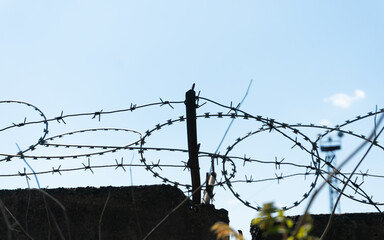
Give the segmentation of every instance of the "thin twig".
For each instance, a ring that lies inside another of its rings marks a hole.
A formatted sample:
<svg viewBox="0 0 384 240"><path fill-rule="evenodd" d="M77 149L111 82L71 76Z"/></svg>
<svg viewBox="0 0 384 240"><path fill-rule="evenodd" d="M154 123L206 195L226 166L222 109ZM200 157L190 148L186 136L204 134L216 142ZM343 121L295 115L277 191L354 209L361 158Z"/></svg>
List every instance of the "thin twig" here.
<svg viewBox="0 0 384 240"><path fill-rule="evenodd" d="M28 200L26 212L25 218L27 219L25 219L26 223L25 224L26 228L26 232L28 232L28 217L30 205L31 197L31 193L29 185L29 182L28 185ZM27 178L27 182L28 182L28 178L26 177Z"/></svg>
<svg viewBox="0 0 384 240"><path fill-rule="evenodd" d="M65 238L62 231L61 231L60 227L57 222L55 217L48 205L46 205L47 209L48 210L50 215L52 218L56 228L62 240L65 240Z"/></svg>
<svg viewBox="0 0 384 240"><path fill-rule="evenodd" d="M1 199L0 200L0 209L2 213L5 223L7 227L7 232L8 240L9 240L13 237L11 235L12 227L9 222L8 219L8 218L5 212L5 206Z"/></svg>
<svg viewBox="0 0 384 240"><path fill-rule="evenodd" d="M144 240L148 239L149 236L158 228L167 220L170 215L180 208L185 202L190 199L190 197L186 197L182 202L173 209L157 224L143 239ZM192 196L202 188L202 186L206 183L204 183L197 188L195 190L191 195Z"/></svg>
<svg viewBox="0 0 384 240"><path fill-rule="evenodd" d="M40 189L35 189L38 191L42 193L50 198L57 203L60 207L61 208L62 208L66 223L68 234L68 239L71 240L71 234L70 230L69 221L66 211L66 208L54 197L45 191Z"/></svg>
<svg viewBox="0 0 384 240"><path fill-rule="evenodd" d="M102 220L105 210L110 198L111 190L109 189L108 195L103 208L102 211L99 221L98 227L99 239L100 240L102 239L101 234L101 226Z"/></svg>
<svg viewBox="0 0 384 240"><path fill-rule="evenodd" d="M138 213L135 198L133 183L132 165L134 159L134 155L133 153L131 160L131 166L129 168L130 175L131 187L131 195L132 203L134 207L134 211L136 219L136 221L139 231L139 235L141 239L143 235L142 231L141 224Z"/></svg>
<svg viewBox="0 0 384 240"><path fill-rule="evenodd" d="M6 206L1 202L0 204L2 204L2 206L12 218L15 222L20 228L20 229L24 234L27 237L32 240L34 239L25 231L25 230L20 223L14 216Z"/></svg>

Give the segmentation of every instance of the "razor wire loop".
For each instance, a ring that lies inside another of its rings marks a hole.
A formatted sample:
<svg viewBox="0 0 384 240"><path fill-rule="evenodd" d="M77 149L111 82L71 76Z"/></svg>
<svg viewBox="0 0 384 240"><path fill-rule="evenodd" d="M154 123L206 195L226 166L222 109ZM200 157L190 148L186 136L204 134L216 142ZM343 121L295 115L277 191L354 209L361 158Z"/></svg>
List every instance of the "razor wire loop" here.
<svg viewBox="0 0 384 240"><path fill-rule="evenodd" d="M319 136L315 142L317 144L318 141L330 133L336 131L348 135L359 138L372 144L380 149L384 150L384 147L378 144L377 140L371 140L362 135L357 134L352 131L340 129L347 125L357 121L374 115L375 116L380 113L384 113L384 108L379 111L374 112L376 113L370 112L366 114L368 115L362 116L358 116L354 119L345 121L345 123L341 125L337 125L333 128L326 126L318 126L313 124L307 125L295 125L295 127L305 127L318 128L325 129L325 133L319 135ZM346 185L355 192L355 196L357 194L366 199L364 200L358 199L352 195L348 194L344 192L342 194L346 197L358 202L371 204L372 202L367 194L359 187L356 188L356 185L349 183ZM323 179L325 181L336 191L340 193L341 189L333 185L331 181L327 181L327 177L328 171L320 171L320 175ZM324 159L319 159L324 162L323 166L328 165L333 171L337 171L343 178L347 178L345 174L339 170L335 168L332 164ZM335 175L332 177L343 184L345 183ZM377 202L375 205L384 205L384 203ZM354 173L358 176L359 174ZM363 174L360 175L364 176Z"/></svg>
<svg viewBox="0 0 384 240"><path fill-rule="evenodd" d="M44 141L44 140L48 133L48 122L46 117L42 111L38 108L30 103L19 101L9 100L5 100L7 101L0 101L0 104L18 104L26 106L33 109L34 111L38 112L40 116L44 120L40 121L28 122L26 120L27 118L25 117L23 122L19 124L17 124L13 123L13 125L0 129L0 133L9 129L16 127L23 127L30 124L43 123L44 125L43 131L43 135L39 137L39 140L35 143L29 146L27 149L20 151L21 154L17 154L19 155L23 154L29 151L33 151L40 142ZM5 160L6 161L11 161L11 158L15 156L16 155L12 155L0 154L0 156L5 156L5 158L1 159L0 158L0 162Z"/></svg>
<svg viewBox="0 0 384 240"><path fill-rule="evenodd" d="M55 147L64 147L66 148L73 147L81 149L82 148L86 148L90 149L99 148L103 149L103 151L96 151L98 152L80 154L64 155L39 156L33 155L20 155L23 153L19 153L16 155L5 155L11 157L20 157L34 159L34 160L41 159L51 160L52 159L61 159L61 160L65 159L70 158L74 159L82 157L89 157L97 155L103 155L107 153L111 153L115 152L119 150L129 149L130 146L134 145L138 145L138 142L140 142L141 136L142 134L135 130L119 128L93 128L91 129L86 129L68 132L48 138L39 144L48 147L52 146ZM54 140L58 138L62 138L71 135L88 132L96 132L99 131L104 131L127 132L137 133L140 137L140 139L137 140L122 146L106 146L84 145L57 144L54 143L50 144L49 142ZM0 154L1 156L5 154Z"/></svg>
<svg viewBox="0 0 384 240"><path fill-rule="evenodd" d="M185 116L181 116L176 119L170 119L165 122L166 123L158 124L153 128L146 131L140 142L140 145L138 153L140 154L140 162L144 164L146 170L151 172L155 178L158 178L162 180L162 182L171 184L188 188L192 186L187 183L181 183L177 181L172 180L164 176L158 171L154 169L158 164L160 160L159 158L157 165L153 163L153 160L150 165L145 156L145 151L148 149L145 146L147 139L151 136L153 136L154 132L162 130L166 127L173 125L176 123L180 123L185 121ZM215 114L208 114L207 118L207 113L202 115L197 115L196 118L200 118L204 119L217 116L224 117L231 117L231 114L221 114L223 113ZM199 150L199 157L203 156L207 156L217 158L223 157L217 154L214 154L203 152ZM188 170L187 161L181 161L184 165L184 171L187 167ZM177 151L181 152L188 153L188 150L184 149L178 149ZM172 149L163 148L165 150L172 151L176 150ZM231 169L235 171L236 167L234 165ZM224 183L225 182L218 182L217 185ZM163 170L159 167L160 171Z"/></svg>
<svg viewBox="0 0 384 240"><path fill-rule="evenodd" d="M218 112L217 114L205 113L196 118L208 118L215 117L219 120L229 117L233 118L254 119L262 123L262 128L247 135L253 135L260 131L278 132L293 142L292 149L297 147L311 155L312 160L309 165L302 165L291 162L275 159L275 161L265 161L248 157L232 156L228 154L236 145L247 137L240 138L228 149L226 155L199 151L199 157L207 157L222 161L223 167L221 179L214 185L225 188L225 184L233 191L233 183L254 183L266 181L279 181L290 177L303 176L305 180L308 175L315 176L316 180L320 176L324 179L328 172L322 169L322 163L327 163L334 171L336 167L319 157L318 146L320 139L333 132L340 132L369 142L379 149L384 150L383 146L378 143L377 139L372 140L363 135L342 128L361 120L379 115L384 113L384 108L370 112L364 115L360 115L354 118L334 127L322 126L311 124L293 124L281 123L273 119L260 116L254 116L236 107L231 103L228 107L205 97L201 97L199 92L196 98L197 109L208 103L225 109L229 113ZM98 111L94 112L64 115L63 110L58 117L47 119L41 110L29 103L18 101L0 101L0 104L20 104L28 107L38 112L42 120L38 121L27 121L27 116L21 123L13 123L7 127L0 129L0 133L12 128L19 128L34 124L44 124L43 133L36 142L26 149L16 154L8 154L0 153L3 158L0 162L4 161L9 162L14 158L20 158L45 159L49 160L84 157L88 157L88 165L82 163L83 167L71 168L52 167L52 170L36 172L36 174L59 173L70 171L90 170L93 174L93 169L100 168L113 168L136 167L143 167L152 172L155 177L159 177L165 182L172 183L177 186L185 186L189 191L190 185L172 181L156 172L158 170L162 172L162 167L180 168L185 170L187 164L181 160L181 164L160 164L160 159L156 162L148 163L143 157L144 151L167 151L188 153L185 149L151 147L145 146L145 141L152 133L172 124L185 121L185 117L181 116L175 120L170 119L165 123L156 125L154 129L148 131L137 141L127 145L118 146L61 144L49 143L56 138L65 137L68 133L59 135L46 139L48 132L48 122L53 121L66 124L64 118L82 117L89 116L93 119L97 117L101 122L101 115L128 112L132 112L138 109L147 107L168 105L173 109L173 105L184 104L184 101L165 101L160 97L160 102L138 105L131 103L129 108L107 111ZM304 173L296 173L288 175L280 174L270 178L258 179L245 175L245 180L239 180L235 179L237 161L244 166L256 162L275 165L276 170L282 165L290 165L305 169ZM90 157L118 151L119 150L138 150L141 155L142 164L124 164L122 158L120 163L115 159L116 164L104 165L91 165ZM366 193L362 188L366 178L384 178L382 175L368 173L369 169L353 174L362 178L359 182L357 176L354 181L349 182L347 186L353 190L354 194L342 193L347 197L358 202L373 205L384 205L383 203L373 201L373 196ZM83 148L104 150L81 155L43 156L28 155L24 154L35 149L41 145L48 147ZM297 129L310 128L324 130L313 142ZM24 171L11 174L1 174L0 177L22 176L27 178L34 173L28 173L24 167ZM333 177L345 185L345 179L352 173L347 173L340 170L338 175ZM233 192L235 197L248 207L252 205L247 201L242 199L238 193ZM296 136L292 138L279 129L291 129ZM311 144L311 150L304 147L298 137ZM302 200L294 202L291 207L286 205L285 209L299 205ZM307 198L310 192L303 195L303 199ZM310 189L314 188L316 183L312 182ZM336 191L341 191L328 182ZM91 128L82 131L93 131ZM205 102L199 106L200 100ZM258 210L260 207L250 207ZM363 199L356 199L358 195ZM232 166L227 168L226 164ZM71 133L76 134L76 131Z"/></svg>
<svg viewBox="0 0 384 240"><path fill-rule="evenodd" d="M317 151L317 141L322 137L328 134L333 131L340 131L340 128L364 118L366 118L374 115L375 116L379 113L383 113L384 109L380 109L380 111L370 112L366 114L368 115L362 116L364 117L359 116L352 120L347 120L344 124L340 125L338 125L334 128L329 128L326 126L322 126L322 128L328 128L328 129L324 134L320 136L316 142L312 143L313 147L314 148L312 149ZM354 136L361 138L367 141L368 141L372 142L363 135L359 135L355 134L351 131L348 131L347 133ZM206 98L200 98L205 100L225 108L229 108L230 109L231 107L226 106ZM267 119L267 124L265 125L269 126L270 131L275 128L273 124L274 120L272 121ZM318 161L324 161L326 160L320 158L317 153L317 163L315 162L314 161L315 166L320 164ZM294 146L292 147L298 146L303 149L303 148L300 143L296 140ZM373 145L378 146L383 149L383 147L379 145L377 141L372 141ZM352 195L348 195L344 193L343 192L344 196L345 196L354 200L356 199L350 196ZM239 194L235 192L234 192L233 192L236 198L237 197L240 201ZM249 206L249 202L247 202L241 201L247 206ZM282 124L283 129L284 128L288 126L290 126L286 124ZM322 172L318 170L317 172L317 176ZM372 204L372 200L368 198L369 203ZM299 130L294 130L294 133L297 134ZM365 200L361 200L362 203L366 203L367 201ZM340 192L340 189L338 189L333 186L331 187L333 187L338 191ZM257 120L261 119L261 117L257 116ZM301 124L297 124L297 126L304 126ZM310 127L315 127L312 123ZM309 140L306 136L305 141ZM322 173L320 175L325 179ZM297 206L297 202L295 202L294 205ZM223 164L223 168L225 168L225 164ZM230 186L228 187L232 190ZM304 196L306 199L306 194ZM239 110L240 111L244 113L243 111ZM330 182L327 183L330 184ZM257 207L256 210L258 210ZM312 188L313 189L314 185Z"/></svg>
<svg viewBox="0 0 384 240"><path fill-rule="evenodd" d="M293 131L294 134L302 136L305 141L312 143L309 138L302 133L297 129L291 127L287 125L283 125L273 119L273 121L264 118L260 116L256 116L256 121L263 121L267 123L266 126L268 127L263 127L256 131L248 133L244 136L239 138L231 145L227 149L226 156L234 149L236 145L256 134L267 131L270 133L272 129L281 134L285 137L294 142L296 144L293 146L300 146L301 150L305 150L307 152L311 154L311 157L315 156L318 157L318 152L312 149L308 150L298 141L296 136L294 140L291 137L279 130L279 128L289 129ZM260 207L258 206L256 207L251 204L249 200L244 200L237 191L236 192L232 184L227 177L226 166L225 162L226 158L224 158L223 165L223 175L226 180L227 185L235 197L245 205L255 210L259 211ZM282 209L287 210L297 206L307 198L314 188L316 184L320 170L319 168L315 168L316 172L314 181L310 185L310 189L302 195L304 196L300 200L296 201L290 206L283 206ZM278 184L285 178L282 173L278 176L275 172L275 179ZM280 164L283 164L283 159L278 162L276 157L274 162L276 170L279 166L280 169ZM246 177L245 183L251 183L254 181L248 180ZM249 116L247 117L253 118L253 116ZM319 166L319 164L315 164L315 166ZM245 161L242 163L245 164ZM308 169L308 166L305 167Z"/></svg>
<svg viewBox="0 0 384 240"><path fill-rule="evenodd" d="M345 194L342 190L332 185L332 183L328 182L330 186L338 192L343 194L345 196L357 201L361 203L366 203L372 205L380 212L382 211L376 206L380 205L384 205L384 203L377 202L373 202L373 198L372 194L370 197L360 186L364 183L363 182L359 185L360 184L356 184L357 179L356 177L355 184L348 179L351 179L344 176L345 179L347 179L347 186L343 179L342 182L343 183L345 187L349 187L355 190L355 195L358 193L360 195L366 199L367 200L363 200L355 199L354 196ZM377 137L383 132L384 128L384 127L380 130L379 135L376 136L376 124L375 126L375 133L373 141L370 141L371 145L369 149L373 146L377 145ZM354 172L351 174L355 174L355 170ZM360 160L361 164L362 160Z"/></svg>

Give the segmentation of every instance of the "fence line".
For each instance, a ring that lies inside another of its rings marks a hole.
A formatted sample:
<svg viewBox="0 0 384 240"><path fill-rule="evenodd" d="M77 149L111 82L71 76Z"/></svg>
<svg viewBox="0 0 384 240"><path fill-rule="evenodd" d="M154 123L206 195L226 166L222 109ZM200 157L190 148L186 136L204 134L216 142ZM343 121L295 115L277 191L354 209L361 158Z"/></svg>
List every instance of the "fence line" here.
<svg viewBox="0 0 384 240"><path fill-rule="evenodd" d="M359 173L344 172L325 159L320 156L319 149L320 141L332 133L341 133L362 141L367 141L380 150L384 150L384 146L377 141L370 139L360 133L345 129L352 124L373 117L376 125L376 116L384 113L384 108L358 116L333 127L311 124L288 124L271 118L254 115L239 109L232 104L226 105L199 95L195 97L197 112L196 119L203 121L207 119L214 119L218 121L225 119L237 119L247 121L254 121L262 126L254 130L250 129L248 133L237 138L234 143L228 146L224 154L209 152L198 149L198 157L211 159L212 165L222 165L221 178L217 180L215 186L224 188L228 187L235 197L246 206L259 211L261 206L254 206L249 199L243 198L236 190L236 185L266 182L274 182L278 184L285 179L297 177L302 177L306 180L309 175L314 178L309 187L304 194L290 205L284 206L283 209L289 209L297 206L307 198L315 187L319 178L326 180L329 172L323 168L327 166L339 173L333 177L340 183L346 184L353 193L349 194L341 191L337 186L333 186L331 181L327 182L337 191L342 192L344 196L361 203L379 206L384 205L384 198L382 202L374 201L364 190L363 184L367 178L383 179L384 175L360 171ZM184 105L185 101L164 101L161 97L159 102L138 105L133 103L127 108L108 111L101 111L72 114L64 114L62 110L59 116L48 118L40 109L29 103L18 101L0 101L0 106L17 104L25 106L37 112L41 120L29 121L27 115L21 123L13 123L0 129L0 135L12 129L41 124L43 129L40 137L27 148L15 154L0 153L0 164L18 159L51 161L83 158L88 160L77 167L65 167L65 162L58 164L50 170L35 170L36 175L49 174L59 176L64 172L87 171L96 174L93 170L109 168L126 171L125 167L132 167L143 168L152 173L154 178L159 178L162 182L173 184L191 191L193 186L188 182L184 183L174 180L162 170L166 168L180 169L180 171L191 170L186 160L174 165L163 159L155 161L148 160L146 154L150 151L188 153L188 149L147 146L147 142L157 131L164 131L176 124L186 122L186 116L177 116L156 125L152 128L144 132L125 128L89 128L63 133L53 136L49 136L49 123L55 122L67 125L68 120L74 118L84 118L99 121L103 121L103 116L124 113L134 114L138 109L145 109L153 107L168 107L173 110L175 106ZM311 158L310 163L302 164L275 157L275 161L249 157L232 153L238 146L252 137L264 133L273 133L292 143L291 149L297 149ZM137 139L121 146L115 145L69 144L55 143L54 140L89 132L108 132L131 133L137 135ZM295 167L301 169L294 173L275 175L275 177L257 178L252 175L237 176L239 170L246 168L251 164L273 165L277 171L283 166ZM119 160L115 158L114 164L92 164L92 157L104 155L106 159L110 154L125 150L138 152L140 156L140 164L124 163L123 156ZM84 149L90 152L77 154L57 155L42 154L38 155L32 153L41 147L67 149ZM0 173L0 178L24 177L28 179L33 174L25 168L16 172L10 172ZM309 129L323 131L316 138L310 138L300 129ZM200 112L201 107L207 104L220 110L216 112ZM355 182L346 181L352 175L356 176Z"/></svg>

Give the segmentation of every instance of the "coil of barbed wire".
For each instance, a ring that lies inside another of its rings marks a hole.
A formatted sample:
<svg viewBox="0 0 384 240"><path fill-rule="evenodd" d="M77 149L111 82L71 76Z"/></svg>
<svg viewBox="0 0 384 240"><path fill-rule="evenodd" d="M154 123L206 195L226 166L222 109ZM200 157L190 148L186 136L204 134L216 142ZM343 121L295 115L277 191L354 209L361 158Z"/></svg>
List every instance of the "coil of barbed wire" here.
<svg viewBox="0 0 384 240"><path fill-rule="evenodd" d="M17 156L22 155L29 151L31 151L35 149L37 145L41 144L44 140L48 133L48 122L46 117L42 111L38 108L32 104L20 101L6 100L8 101L0 101L0 105L3 104L10 104L8 105L14 104L26 106L31 109L37 112L39 116L44 120L40 121L35 121L31 122L27 121L27 118L25 117L23 122L17 123L12 123L12 125L5 127L0 129L0 133L11 129L24 127L28 125L41 123L43 124L42 135L38 137L39 138L34 141L32 141L31 145L26 149L22 150L22 149L16 154L10 154L0 153L0 156L5 157L0 159L0 162L5 161L11 161L12 158Z"/></svg>
<svg viewBox="0 0 384 240"><path fill-rule="evenodd" d="M384 109L377 110L354 118L334 127L311 124L291 124L279 122L274 119L251 114L239 109L239 105L225 105L199 95L196 99L197 110L201 112L202 106L208 106L216 108L216 113L208 112L197 114L196 119L200 121L220 121L226 119L250 122L250 131L246 134L239 137L225 150L225 155L215 152L199 150L198 155L201 162L208 165L212 162L212 168L221 162L222 170L217 172L219 176L215 186L222 186L226 185L237 199L246 206L256 210L260 209L258 204L253 204L251 199L244 198L237 190L235 184L255 184L261 182L274 181L278 183L284 179L300 176L313 178L309 183L308 189L294 201L282 207L284 209L289 209L297 206L309 196L315 187L320 177L326 180L329 172L323 168L327 166L338 172L333 178L337 183L346 184L351 193L347 193L329 181L328 184L346 197L358 202L375 205L384 205L384 201L374 201L363 188L364 178L384 178L381 174L374 174L361 171L353 174L362 178L362 182L357 182L357 178L353 181L346 183L346 179L351 175L325 159L321 158L319 152L319 142L332 133L339 133L367 142L383 152L384 147L376 141L347 128L350 126L365 119L375 118L379 115L384 113ZM26 148L15 154L7 153L0 153L0 162L10 161L14 158L18 158L38 160L44 159L49 160L78 159L76 158L88 159L88 163L77 168L53 167L51 171L41 171L37 170L34 174L58 173L68 171L91 170L97 168L122 168L126 166L135 167L143 167L163 182L190 189L191 185L184 174L180 174L181 171L188 172L188 151L185 147L187 141L183 141L182 147L154 145L147 144L161 131L169 131L177 125L183 125L186 119L182 116L167 120L142 134L137 130L133 130L126 128L90 128L62 133L48 138L48 123L52 121L65 124L65 119L85 117L101 122L103 115L117 114L126 112L131 113L138 109L156 106L167 106L174 110L173 105L184 105L184 101L163 101L160 97L160 102L151 103L142 105L131 104L129 108L107 111L102 110L94 112L64 115L63 110L59 116L48 119L40 109L29 103L18 101L0 101L0 105L21 105L37 112L40 120L30 120L25 117L23 121L6 126L0 129L0 134L12 129L21 129L27 126L42 125L42 133ZM289 142L294 146L290 148L305 154L304 163L299 163L294 160L289 161L282 156L278 159L275 155L275 160L251 157L245 152L241 152L241 144L264 134ZM138 135L136 139L119 145L59 143L55 141L71 136L78 136L83 133L91 132L113 132L132 133ZM116 159L114 164L90 165L91 157L115 153L123 150L138 151L140 156L140 164L124 164L122 157L120 162ZM245 181L239 173L244 169L250 171L258 164L274 166L277 172L282 166L299 169L288 175L277 175L262 179L253 179L251 175L245 175ZM85 149L86 153L66 154L32 154L33 151L42 147L65 149ZM24 169L24 172L0 174L0 177L23 176L33 175ZM309 129L322 131L319 135L311 138L304 133L303 129ZM168 154L164 158L152 157L147 154L152 152ZM176 163L167 156L171 153L181 154ZM176 175L169 175L163 168L176 169ZM204 103L199 105L199 101L205 101ZM180 135L185 138L185 132ZM180 182L179 177L184 177Z"/></svg>
<svg viewBox="0 0 384 240"><path fill-rule="evenodd" d="M184 183L170 178L162 175L165 175L160 172L164 171L159 167L159 163L162 159L158 159L156 164L154 160L149 160L145 155L145 151L152 150L162 151L177 152L183 153L187 156L188 150L184 149L180 149L167 147L161 148L147 148L145 145L148 138L149 140L151 136L157 132L167 127L170 127L178 123L182 123L186 121L185 116L180 116L175 119L170 119L165 122L161 124L157 124L153 129L145 131L145 134L140 142L140 151L139 149L140 157L140 161L146 166L146 170L152 172L153 176L160 179L165 183L169 183L178 186L186 187L188 191L192 186L188 183ZM201 162L203 158L208 158L209 161L213 158L217 160L220 158L223 158L223 156L214 153L199 151L199 158ZM229 117L234 117L230 114L225 114L219 113L215 114L205 113L206 114L196 116L197 119L208 119L212 117L222 118ZM189 169L187 164L188 160L185 155L181 164L184 170ZM231 178L235 176L236 166L232 164L231 173ZM225 182L220 180L215 184L222 186ZM180 164L175 165L180 167Z"/></svg>
<svg viewBox="0 0 384 240"><path fill-rule="evenodd" d="M303 140L309 142L311 147L315 144L306 136L296 129L286 124L282 124L276 121L270 122L270 120L265 119L267 122L266 126L252 132L250 132L244 136L239 138L231 145L227 149L223 163L223 171L226 182L228 187L237 199L238 199L245 205L253 209L258 210L262 209L258 206L253 206L250 200L243 199L241 195L236 191L233 185L234 180L232 182L227 178L226 169L226 160L233 158L228 156L235 147L243 141L260 133L265 132L269 132L274 131L280 133L284 137L288 139L293 143L293 147L297 147L304 151L308 152L311 160L307 165L303 165L297 164L293 162L281 162L277 161L273 162L264 161L253 159L250 157L247 158L245 153L243 158L238 159L243 162L243 166L247 165L249 169L250 164L254 163L273 164L280 168L281 165L289 165L304 169L305 171L304 175L309 175L314 170L315 179L311 182L308 190L303 194L301 199L294 201L291 205L281 206L282 209L287 210L297 206L307 198L312 191L316 185L317 180L320 172L318 158L319 160L319 155L317 148L313 147L310 149L306 149L302 143L296 138L294 139L281 131L280 130L281 128L290 130L297 136L303 137ZM252 179L252 175L247 178L243 181L245 183L256 183L260 181ZM272 178L269 180L280 180L289 176L277 176L276 174L276 178ZM261 117L256 117L255 120L261 119ZM249 116L250 119L255 117ZM240 180L236 181L239 182L243 182Z"/></svg>
<svg viewBox="0 0 384 240"><path fill-rule="evenodd" d="M372 197L367 194L360 186L364 183L364 179L361 183L357 183L357 176L355 180L347 183L346 180L350 174L342 171L330 162L329 162L322 158L318 158L322 162L321 171L319 171L321 177L336 191L346 197L350 199L361 203L379 205L383 205L383 202L373 202ZM370 117L374 117L384 112L384 109L380 109L379 111L374 112L370 112L365 115L359 115L354 119L345 121L343 124L337 125L334 127L325 126L325 125L319 126L321 125L307 124L309 125L301 124L291 125L292 127L301 128L315 128L324 130L323 134L319 134L316 140L314 141L317 146L320 140L324 138L328 135L332 133L340 133L343 135L348 135L357 138L370 143L374 146L382 150L384 150L383 146L378 143L378 142L368 138L365 135L356 133L356 132L349 130L341 129L347 127L351 124L356 122ZM352 190L355 194L348 194L344 191L342 191L338 186L334 185L333 181L327 181L327 179L329 172L322 169L326 166L329 166L332 171L338 172L333 177L336 181L338 183L342 185L347 184L347 187ZM355 173L354 175L363 177L369 175L360 171L359 173ZM357 195L361 196L361 199L356 198ZM371 175L372 177L375 175Z"/></svg>

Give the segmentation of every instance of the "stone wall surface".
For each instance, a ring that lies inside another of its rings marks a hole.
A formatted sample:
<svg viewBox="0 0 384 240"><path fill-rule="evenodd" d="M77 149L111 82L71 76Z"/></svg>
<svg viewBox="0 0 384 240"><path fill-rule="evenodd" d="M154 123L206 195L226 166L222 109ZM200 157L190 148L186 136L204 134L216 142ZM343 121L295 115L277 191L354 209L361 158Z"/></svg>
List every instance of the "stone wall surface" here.
<svg viewBox="0 0 384 240"><path fill-rule="evenodd" d="M330 229L328 233L323 240L384 240L384 215L379 213L352 213L350 214L339 214L335 215L335 216ZM324 231L327 225L330 215L328 214L322 214L318 215L312 215L313 225L313 229L310 234L314 236L320 237ZM254 228L252 231L251 229L253 240L282 240L281 236L277 235L263 238L260 233L261 232L257 233ZM300 216L294 216L290 218L297 222Z"/></svg>
<svg viewBox="0 0 384 240"><path fill-rule="evenodd" d="M0 190L0 239L69 239L76 240L99 239L142 239L186 197L180 189L167 185L154 185L150 186L124 187L79 188L67 189L63 188L46 190L49 196L35 189L27 190ZM167 218L167 219L148 239L152 240L159 239L175 240L180 239L190 240L194 239L216 239L209 229L216 221L229 222L227 210L222 209L218 210L212 205L204 205L197 207L192 207L190 199ZM383 215L378 213L336 214L331 230L324 240L380 240L384 239L384 226ZM314 223L312 235L321 237L330 215L312 215ZM281 240L281 236L271 236L263 239L271 239ZM262 239L258 236L253 233L253 239ZM293 216L292 219L296 221L299 216ZM50 196L54 197L58 202L54 201ZM27 232L29 236L22 232Z"/></svg>
<svg viewBox="0 0 384 240"><path fill-rule="evenodd" d="M78 188L70 189L61 188L45 190L60 202L58 203L46 195L36 189L28 190L0 190L0 198L2 202L0 220L0 239L77 239L81 240L92 239L142 239L166 216L182 201L186 198L182 191L172 186L166 185L155 185L151 186L127 187ZM184 239L216 239L208 229L217 221L229 222L227 210L216 210L211 204L192 208L189 200L175 211L169 217L148 239L165 239L169 240ZM20 223L21 227L16 224L14 218ZM29 238L23 231L28 232Z"/></svg>

